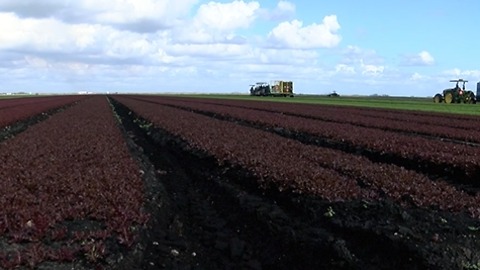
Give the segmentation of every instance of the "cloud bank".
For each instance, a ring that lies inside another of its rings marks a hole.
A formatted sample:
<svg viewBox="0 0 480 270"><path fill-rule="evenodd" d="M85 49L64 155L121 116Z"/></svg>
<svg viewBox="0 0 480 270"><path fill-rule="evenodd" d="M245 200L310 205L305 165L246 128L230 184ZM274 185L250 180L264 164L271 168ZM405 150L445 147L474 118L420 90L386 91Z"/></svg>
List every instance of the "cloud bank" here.
<svg viewBox="0 0 480 270"><path fill-rule="evenodd" d="M4 83L0 92L12 89L47 92L77 91L81 90L151 92L244 92L252 82L282 79L295 81L299 92L312 93L336 82L341 82L355 92L357 84L365 84L369 91L384 91L380 86L390 84L403 78L408 81L427 82L430 78L417 69L411 72L402 71L400 67L433 67L438 64L433 55L426 49L416 53L397 53L401 56L396 63L374 49L347 43L343 23L346 19L333 13L316 15L314 19L300 16L299 3L283 0L268 4L260 1L239 0L227 1L177 0L46 0L39 1L22 0L1 0L0 6L0 79ZM480 76L477 71L450 70L438 76L463 75Z"/></svg>

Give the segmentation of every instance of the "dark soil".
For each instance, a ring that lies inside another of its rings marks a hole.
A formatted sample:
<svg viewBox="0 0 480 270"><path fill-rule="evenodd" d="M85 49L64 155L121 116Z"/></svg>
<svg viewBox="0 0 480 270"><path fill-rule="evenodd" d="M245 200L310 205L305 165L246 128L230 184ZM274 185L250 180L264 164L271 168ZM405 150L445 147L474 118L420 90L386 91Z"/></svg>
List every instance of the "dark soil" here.
<svg viewBox="0 0 480 270"><path fill-rule="evenodd" d="M476 252L480 244L480 222L462 213L455 214L433 209L422 209L409 205L399 205L389 201L368 202L354 201L332 203L312 196L285 193L257 188L256 180L248 170L227 164L219 166L213 157L196 149L189 148L189 144L164 130L138 124L145 122L125 107L112 101L120 119L131 149L143 168L146 187L147 207L152 216L148 229L144 231L139 246L134 255L125 259L119 269L478 269L480 265L480 253Z"/></svg>

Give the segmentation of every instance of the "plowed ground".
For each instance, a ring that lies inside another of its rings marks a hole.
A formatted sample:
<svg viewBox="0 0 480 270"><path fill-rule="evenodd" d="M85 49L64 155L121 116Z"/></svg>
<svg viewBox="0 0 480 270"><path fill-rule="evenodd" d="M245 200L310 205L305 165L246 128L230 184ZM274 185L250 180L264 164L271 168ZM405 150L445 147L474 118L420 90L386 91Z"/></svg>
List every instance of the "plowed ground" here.
<svg viewBox="0 0 480 270"><path fill-rule="evenodd" d="M480 222L463 213L453 213L432 209L422 209L409 204L400 205L387 200L377 202L351 201L331 203L315 197L257 188L256 179L248 170L227 164L221 166L207 153L190 148L186 142L159 128L144 129L139 124L139 117L123 106L112 101L115 111L120 118L119 127L123 132L130 149L144 172L146 207L152 216L147 229L142 232L137 248L129 254L119 251L124 259L117 263L106 266L107 269L476 269L480 268L480 254L477 250L480 245ZM0 132L0 140L5 140L47 117L53 111L12 126ZM38 269L71 269L73 264L47 263L41 265ZM76 269L89 269L78 263Z"/></svg>
<svg viewBox="0 0 480 270"><path fill-rule="evenodd" d="M388 201L374 202L354 201L331 203L315 197L285 193L257 188L254 177L247 170L226 164L221 166L209 155L189 147L187 143L159 128L154 128L147 131L137 124L139 117L120 104L113 102L132 152L143 166L148 202L147 206L152 215L152 221L142 237L143 255L123 264L123 268L154 269L474 269L480 265L478 221L465 214L455 214L442 211L421 209L408 204L400 205Z"/></svg>

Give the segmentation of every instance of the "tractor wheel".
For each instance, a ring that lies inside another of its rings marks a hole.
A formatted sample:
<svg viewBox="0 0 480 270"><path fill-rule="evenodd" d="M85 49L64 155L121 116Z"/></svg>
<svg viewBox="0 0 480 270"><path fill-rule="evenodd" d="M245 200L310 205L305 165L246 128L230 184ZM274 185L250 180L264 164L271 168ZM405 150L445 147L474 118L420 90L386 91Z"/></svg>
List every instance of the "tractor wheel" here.
<svg viewBox="0 0 480 270"><path fill-rule="evenodd" d="M436 94L433 99L434 103L441 103L443 100L443 98L441 94Z"/></svg>
<svg viewBox="0 0 480 270"><path fill-rule="evenodd" d="M446 94L445 92L445 97L444 99L445 103L449 104L453 102L453 93L451 92L447 92Z"/></svg>

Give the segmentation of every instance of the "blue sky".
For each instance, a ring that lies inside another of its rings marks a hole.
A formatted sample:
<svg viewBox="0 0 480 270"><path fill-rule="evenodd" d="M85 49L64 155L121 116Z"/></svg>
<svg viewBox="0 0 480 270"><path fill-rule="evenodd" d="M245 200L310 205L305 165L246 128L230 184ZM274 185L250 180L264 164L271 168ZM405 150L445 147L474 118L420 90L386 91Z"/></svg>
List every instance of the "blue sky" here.
<svg viewBox="0 0 480 270"><path fill-rule="evenodd" d="M475 89L480 78L478 26L480 19L480 1L472 0L446 1L442 0L404 1L352 0L320 1L166 0L1 0L0 8L0 92L24 91L46 93L67 93L83 91L102 92L147 92L248 93L248 86L257 81L292 80L295 84L295 92L301 94L326 94L334 91L344 95L431 96L450 86L449 80L459 78L469 79L469 89Z"/></svg>

